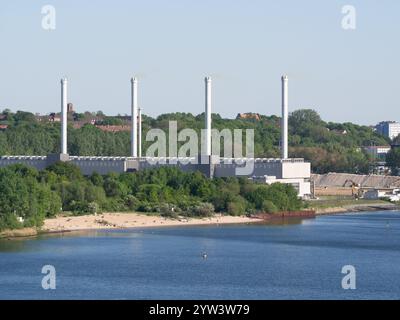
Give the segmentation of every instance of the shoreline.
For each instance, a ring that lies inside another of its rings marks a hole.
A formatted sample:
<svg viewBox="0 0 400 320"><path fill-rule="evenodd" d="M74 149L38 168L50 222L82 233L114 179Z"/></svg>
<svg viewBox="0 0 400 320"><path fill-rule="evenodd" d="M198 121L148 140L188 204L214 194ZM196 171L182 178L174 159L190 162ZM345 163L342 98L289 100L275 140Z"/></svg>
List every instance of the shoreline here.
<svg viewBox="0 0 400 320"><path fill-rule="evenodd" d="M44 224L38 233L49 233L70 232L79 231L125 229L161 227L191 226L204 225L217 225L253 223L262 222L262 219L253 218L245 216L233 216L215 215L211 217L198 218L184 217L180 217L176 219L163 217L156 215L147 215L139 213L102 213L104 214L92 215L74 216L64 217L60 216L52 219L45 219Z"/></svg>
<svg viewBox="0 0 400 320"><path fill-rule="evenodd" d="M45 219L44 224L41 228L26 228L11 230L7 230L0 232L0 240L5 239L33 238L39 235L67 233L102 230L117 230L143 228L189 226L214 225L244 224L251 223L264 223L267 221L261 218L244 216L228 216L217 214L211 217L198 218L182 217L176 219L168 218L157 215L148 215L132 212L134 213L106 213L95 215L71 216L60 216L53 218ZM320 216L347 213L378 211L389 211L400 210L400 206L393 204L372 203L370 204L359 204L335 207L318 208L314 208L316 217Z"/></svg>
<svg viewBox="0 0 400 320"><path fill-rule="evenodd" d="M54 218L49 218L44 220L44 225L40 228L26 228L11 230L7 230L0 232L0 239L34 238L39 235L45 235L103 230L117 230L159 227L194 226L209 225L222 225L256 223L263 222L262 219L253 218L245 216L226 216L218 214L211 217L198 218L182 217L175 219L162 217L158 215L148 215L132 212L134 213L106 213L95 215L69 216L58 216Z"/></svg>
<svg viewBox="0 0 400 320"><path fill-rule="evenodd" d="M334 207L318 208L314 208L315 212L316 212L316 216L329 215L344 213L368 212L375 211L391 211L400 210L400 206L392 203L383 204L381 203L370 203L368 204L356 204L341 206Z"/></svg>

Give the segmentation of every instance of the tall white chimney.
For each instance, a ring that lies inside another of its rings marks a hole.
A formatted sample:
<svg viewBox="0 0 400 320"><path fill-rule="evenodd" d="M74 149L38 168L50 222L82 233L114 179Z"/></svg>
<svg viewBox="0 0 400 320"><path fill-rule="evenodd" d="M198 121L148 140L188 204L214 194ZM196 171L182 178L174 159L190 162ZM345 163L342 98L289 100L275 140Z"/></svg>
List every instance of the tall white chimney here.
<svg viewBox="0 0 400 320"><path fill-rule="evenodd" d="M285 74L283 77L282 75L282 107L281 138L281 158L283 159L287 159L288 157L288 78Z"/></svg>
<svg viewBox="0 0 400 320"><path fill-rule="evenodd" d="M138 108L138 155L140 159L142 156L142 109L140 108Z"/></svg>
<svg viewBox="0 0 400 320"><path fill-rule="evenodd" d="M135 158L137 157L137 143L138 145L137 136L137 109L138 111L137 102L137 82L138 84L137 78L132 78L131 81L131 156Z"/></svg>
<svg viewBox="0 0 400 320"><path fill-rule="evenodd" d="M206 135L205 148L206 156L211 156L212 152L211 137L211 130L212 122L211 118L212 110L212 82L211 77L206 77L205 80L205 121Z"/></svg>
<svg viewBox="0 0 400 320"><path fill-rule="evenodd" d="M67 154L67 99L67 86L68 82L66 78L62 78L64 79L61 79L61 154Z"/></svg>

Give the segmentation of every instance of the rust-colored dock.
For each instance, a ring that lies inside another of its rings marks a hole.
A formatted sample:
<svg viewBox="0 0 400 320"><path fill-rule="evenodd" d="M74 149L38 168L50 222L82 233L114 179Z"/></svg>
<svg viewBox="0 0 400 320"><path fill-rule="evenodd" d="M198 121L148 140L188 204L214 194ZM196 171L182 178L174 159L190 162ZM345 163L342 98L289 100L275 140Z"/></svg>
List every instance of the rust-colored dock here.
<svg viewBox="0 0 400 320"><path fill-rule="evenodd" d="M267 213L259 213L252 215L252 217L265 220L277 219L296 218L315 218L317 213L313 210L304 210L302 211L286 211L274 213L273 214Z"/></svg>

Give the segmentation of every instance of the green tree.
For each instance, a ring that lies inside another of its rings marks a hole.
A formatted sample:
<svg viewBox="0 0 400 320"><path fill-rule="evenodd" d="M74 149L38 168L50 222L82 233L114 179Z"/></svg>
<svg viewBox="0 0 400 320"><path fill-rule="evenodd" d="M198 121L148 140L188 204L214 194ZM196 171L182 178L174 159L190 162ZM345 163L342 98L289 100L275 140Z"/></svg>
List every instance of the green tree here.
<svg viewBox="0 0 400 320"><path fill-rule="evenodd" d="M307 109L300 109L290 113L289 118L289 124L295 132L296 131L310 127L315 127L322 126L325 124L324 123L319 115L315 110Z"/></svg>
<svg viewBox="0 0 400 320"><path fill-rule="evenodd" d="M229 215L236 216L244 215L246 212L246 205L247 207L246 201L243 197L239 196L238 196L232 201L227 203L227 212Z"/></svg>
<svg viewBox="0 0 400 320"><path fill-rule="evenodd" d="M400 171L399 169L400 167L400 148L394 148L387 154L386 159L387 167L388 165L391 169L392 176L393 175L399 175Z"/></svg>
<svg viewBox="0 0 400 320"><path fill-rule="evenodd" d="M274 203L270 200L264 200L262 206L262 208L263 212L272 214L278 212L278 209Z"/></svg>
<svg viewBox="0 0 400 320"><path fill-rule="evenodd" d="M6 167L0 169L0 228L13 228L25 226L41 226L45 217L53 216L61 210L61 201L58 195L52 191L48 185L38 181L38 173L35 169L20 165ZM19 217L23 219L23 223L18 222Z"/></svg>
<svg viewBox="0 0 400 320"><path fill-rule="evenodd" d="M82 180L83 176L79 168L80 167L78 167L71 163L65 162L58 162L54 164L49 166L46 170L50 172L54 172L57 175L68 180L74 181L77 180Z"/></svg>

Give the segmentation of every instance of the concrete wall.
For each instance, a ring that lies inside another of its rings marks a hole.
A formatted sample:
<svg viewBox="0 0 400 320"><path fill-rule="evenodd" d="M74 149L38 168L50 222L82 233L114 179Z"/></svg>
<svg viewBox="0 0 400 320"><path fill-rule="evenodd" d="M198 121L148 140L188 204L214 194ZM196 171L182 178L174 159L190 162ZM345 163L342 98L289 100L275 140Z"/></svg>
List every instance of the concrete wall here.
<svg viewBox="0 0 400 320"><path fill-rule="evenodd" d="M185 172L192 172L197 170L201 171L200 165L195 164L191 163L183 163L178 161L176 162L172 162L168 161L162 162L152 163L145 160L140 160L139 169L140 170L150 169L154 168L158 168L164 166L172 166L176 167ZM204 172L205 175L208 172Z"/></svg>
<svg viewBox="0 0 400 320"><path fill-rule="evenodd" d="M96 172L102 175L107 174L111 172L122 173L126 171L126 165L125 160L114 160L106 159L102 160L100 159L91 159L74 159L70 160L71 163L79 167L83 175L90 175Z"/></svg>
<svg viewBox="0 0 400 320"><path fill-rule="evenodd" d="M299 178L304 178L309 179L311 175L311 164L306 162L286 162L282 163L282 178L286 179Z"/></svg>
<svg viewBox="0 0 400 320"><path fill-rule="evenodd" d="M266 175L270 176L274 176L278 178L282 178L282 164L278 162L260 163L253 163L254 169L248 173L244 174L236 174L236 169L239 167L244 167L234 163L230 164L223 164L225 163L215 165L214 177L218 177L241 176L249 177L256 176L262 176Z"/></svg>
<svg viewBox="0 0 400 320"><path fill-rule="evenodd" d="M350 186L352 181L362 187L385 188L400 187L400 177L394 176L368 175L363 175L340 173L330 173L321 175L313 174L312 179L314 182L316 187L320 188L329 187L339 187Z"/></svg>
<svg viewBox="0 0 400 320"><path fill-rule="evenodd" d="M35 168L39 170L44 170L47 166L47 161L46 157L0 157L0 167L4 167L16 164L24 164Z"/></svg>
<svg viewBox="0 0 400 320"><path fill-rule="evenodd" d="M310 163L298 161L294 162L288 161L282 161L279 160L275 161L264 161L266 162L251 161L254 166L254 170L250 172L243 175L244 176L252 177L253 176L274 176L278 179L309 179L311 174L311 167ZM218 177L235 176L238 165L234 163L232 164L226 164L222 163L215 166L215 176Z"/></svg>
<svg viewBox="0 0 400 320"><path fill-rule="evenodd" d="M353 195L353 191L351 187L315 187L314 192L315 192L315 196L351 196Z"/></svg>
<svg viewBox="0 0 400 320"><path fill-rule="evenodd" d="M79 157L70 157L70 162L78 166L81 170L82 174L86 175L90 175L95 171L102 175L106 174L110 172L116 172L121 173L126 171L126 162L125 158L115 159L117 158ZM4 167L15 164L22 164L36 168L38 170L44 170L48 166L56 162L56 157L48 156L50 157L30 157L0 157L0 167Z"/></svg>
<svg viewBox="0 0 400 320"><path fill-rule="evenodd" d="M299 185L299 196L303 197L303 196L307 195L311 195L311 183L308 181L301 181Z"/></svg>

